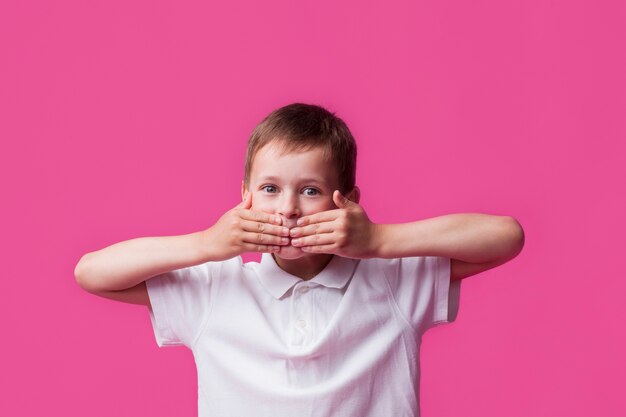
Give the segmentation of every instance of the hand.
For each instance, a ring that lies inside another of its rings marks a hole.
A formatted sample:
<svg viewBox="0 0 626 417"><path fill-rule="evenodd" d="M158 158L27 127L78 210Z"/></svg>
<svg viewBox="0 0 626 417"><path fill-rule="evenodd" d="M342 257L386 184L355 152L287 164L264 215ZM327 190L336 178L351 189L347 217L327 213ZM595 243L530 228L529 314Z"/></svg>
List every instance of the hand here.
<svg viewBox="0 0 626 417"><path fill-rule="evenodd" d="M252 203L252 194L248 191L244 201L225 213L213 226L204 231L204 241L211 260L226 260L246 252L275 252L279 250L281 245L289 245L289 229L282 225L282 218L263 212L250 210Z"/></svg>
<svg viewBox="0 0 626 417"><path fill-rule="evenodd" d="M292 228L290 234L292 238L291 244L305 252L316 253L330 253L349 258L368 258L376 256L378 245L377 241L379 225L372 223L361 206L343 196L339 191L335 190L332 197L338 209L325 211L302 217L297 221L298 227Z"/></svg>

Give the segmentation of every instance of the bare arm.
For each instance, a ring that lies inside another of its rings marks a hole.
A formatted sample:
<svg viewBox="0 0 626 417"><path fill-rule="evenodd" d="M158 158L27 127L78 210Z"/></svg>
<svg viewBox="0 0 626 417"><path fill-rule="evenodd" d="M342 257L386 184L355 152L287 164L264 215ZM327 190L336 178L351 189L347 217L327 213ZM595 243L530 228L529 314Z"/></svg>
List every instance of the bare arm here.
<svg viewBox="0 0 626 417"><path fill-rule="evenodd" d="M115 291L123 290L133 287L150 278L169 271L209 261L210 257L203 253L203 232L198 232L177 236L151 237L141 237L117 243L97 251L85 254L77 264L74 272L76 280L80 287L90 292Z"/></svg>
<svg viewBox="0 0 626 417"><path fill-rule="evenodd" d="M455 213L402 224L393 224L379 225L380 235L379 256L385 258L409 256L443 256L471 263L485 263L497 260L508 260L516 256L522 249L524 237L523 230L520 225L514 218L507 216L500 216L477 213Z"/></svg>
<svg viewBox="0 0 626 417"><path fill-rule="evenodd" d="M420 256L438 256L451 258L451 280L463 279L502 264L518 255L524 246L525 236L521 225L515 218L508 216L500 216L477 213L456 213L400 224L375 224L370 221L362 207L358 205L358 194L355 202L348 199L337 190L332 195L338 210L330 210L302 217L298 221L298 227L291 230L292 244L301 248L304 252L332 253L351 258L368 258L372 257L389 258Z"/></svg>
<svg viewBox="0 0 626 417"><path fill-rule="evenodd" d="M118 300L148 305L144 281L153 277L170 271L211 261L219 261L229 259L247 251L269 252L278 250L280 245L288 244L289 229L281 225L281 218L265 213L251 210L251 192L244 201L226 213L211 227L205 230L178 236L142 237L120 242L96 251L85 254L76 265L74 273L79 286L89 292Z"/></svg>

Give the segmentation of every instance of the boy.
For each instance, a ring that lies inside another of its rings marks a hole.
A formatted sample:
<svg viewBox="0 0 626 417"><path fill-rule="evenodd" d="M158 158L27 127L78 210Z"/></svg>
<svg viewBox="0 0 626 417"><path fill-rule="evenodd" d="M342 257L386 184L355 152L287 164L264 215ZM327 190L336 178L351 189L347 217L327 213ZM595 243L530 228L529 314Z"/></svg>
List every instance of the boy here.
<svg viewBox="0 0 626 417"><path fill-rule="evenodd" d="M513 217L478 214L454 214L403 224L373 224L359 204L360 190L355 184L356 144L344 121L320 106L296 103L274 110L254 130L249 140L242 190L243 202L223 215L213 226L200 232L177 236L136 238L85 255L74 270L78 284L87 291L110 299L147 305L158 347L184 345L193 351L198 373L199 416L317 416L386 417L419 416L419 348L423 332L435 325L455 320L461 279L507 262L521 251L524 241L523 229ZM261 262L243 263L240 254L252 251L262 252Z"/></svg>

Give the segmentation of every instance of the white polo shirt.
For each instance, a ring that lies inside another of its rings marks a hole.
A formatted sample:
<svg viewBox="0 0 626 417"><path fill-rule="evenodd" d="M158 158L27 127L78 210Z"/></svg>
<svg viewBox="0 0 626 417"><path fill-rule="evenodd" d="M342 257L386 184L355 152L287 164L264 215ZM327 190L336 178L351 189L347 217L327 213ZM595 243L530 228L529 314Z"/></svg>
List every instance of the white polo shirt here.
<svg viewBox="0 0 626 417"><path fill-rule="evenodd" d="M305 281L282 270L270 254L264 253L260 262L243 263L241 256L221 262L209 262L169 272L146 280L152 308L149 312L158 347L184 345L192 350L198 373L198 411L200 417L247 416L264 417L398 417L419 416L419 350L422 334L434 325L454 321L458 310L461 280L450 283L450 259L442 257L376 258L358 260L334 256L324 270L312 279Z"/></svg>

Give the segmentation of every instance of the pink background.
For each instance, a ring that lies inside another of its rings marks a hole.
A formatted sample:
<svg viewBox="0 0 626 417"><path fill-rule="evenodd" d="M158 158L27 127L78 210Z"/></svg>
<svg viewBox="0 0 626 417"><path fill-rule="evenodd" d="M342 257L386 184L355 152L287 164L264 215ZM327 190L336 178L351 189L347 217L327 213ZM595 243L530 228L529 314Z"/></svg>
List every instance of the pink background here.
<svg viewBox="0 0 626 417"><path fill-rule="evenodd" d="M626 61L624 51L626 10L623 1L315 1L182 2L178 1L1 1L0 6L0 165L2 184L2 236L0 410L2 416L64 415L69 416L194 416L197 412L196 372L191 350L157 347L146 308L98 298L78 288L72 270L82 254L134 237L181 234L205 229L239 201L246 141L254 126L271 110L294 101L322 104L347 121L360 146L357 176L365 209L375 222L403 222L457 212L478 212L515 216L525 228L526 246L516 260L463 281L458 322L428 331L422 349L422 411L424 416L626 416L623 376L626 372L624 217L625 211Z"/></svg>

